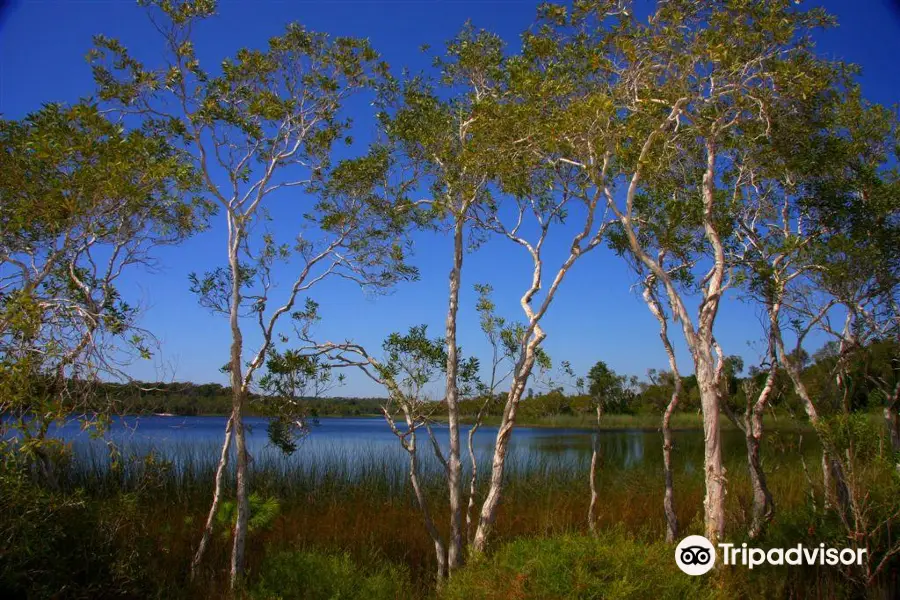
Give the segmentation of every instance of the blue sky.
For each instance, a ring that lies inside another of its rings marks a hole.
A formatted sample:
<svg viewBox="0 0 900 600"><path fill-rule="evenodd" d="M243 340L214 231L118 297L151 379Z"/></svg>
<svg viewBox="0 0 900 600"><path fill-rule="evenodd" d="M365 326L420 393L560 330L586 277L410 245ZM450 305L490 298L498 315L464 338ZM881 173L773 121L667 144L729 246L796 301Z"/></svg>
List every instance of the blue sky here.
<svg viewBox="0 0 900 600"><path fill-rule="evenodd" d="M467 19L502 36L515 49L519 34L532 22L537 2L431 1L376 2L243 0L221 2L219 14L197 32L201 61L214 64L243 46L261 47L291 20L330 34L366 37L394 68L427 69L429 59L418 52L423 43L439 49ZM138 56L153 65L161 44L143 12L132 0L63 0L0 2L0 112L4 118L19 118L48 101L71 102L92 93L93 84L85 56L96 32L118 38ZM621 261L603 248L579 262L568 276L543 324L548 336L544 346L555 360L569 360L580 375L596 360L603 360L619 372L644 376L647 369L668 367L657 333L657 324L632 286L635 279ZM162 351L155 361L134 364L130 374L143 380L225 381L218 369L227 359L229 336L226 320L201 308L188 290L188 272L201 272L223 264L225 244L224 222L220 216L208 231L177 247L159 251L160 269L154 273L133 273L125 283L126 291L146 308L142 323L160 338ZM445 235L416 234L414 262L423 274L419 282L401 285L387 297L367 297L347 282L328 283L315 292L324 319L317 333L332 340L351 338L374 349L387 334L424 322L434 336L443 334L450 246ZM861 64L864 94L874 101L894 105L900 97L900 6L887 0L829 1L820 3L839 18L840 26L818 36L819 49L824 55ZM485 349L474 308L473 283L485 282L493 284L499 312L510 319L522 318L517 301L527 284L530 272L527 258L508 242L494 241L466 257L460 315L460 342L467 353L481 354ZM748 365L758 363L761 330L756 310L730 295L721 307L717 337L727 353L743 355ZM357 143L351 152L361 152L374 127L364 102L351 109ZM334 392L343 395L379 395L383 392L362 376L350 374L347 384ZM290 236L290 216L302 198L281 196L277 199L278 233ZM684 372L689 364L679 332L673 331ZM550 256L559 256L567 236L556 237ZM257 337L248 335L248 350L254 349Z"/></svg>

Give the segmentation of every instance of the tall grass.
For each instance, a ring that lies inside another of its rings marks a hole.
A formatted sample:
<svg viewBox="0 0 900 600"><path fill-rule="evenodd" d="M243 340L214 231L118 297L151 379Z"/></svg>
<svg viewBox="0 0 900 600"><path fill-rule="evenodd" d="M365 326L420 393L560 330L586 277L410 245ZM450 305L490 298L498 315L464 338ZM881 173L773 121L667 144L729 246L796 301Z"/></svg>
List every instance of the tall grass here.
<svg viewBox="0 0 900 600"><path fill-rule="evenodd" d="M385 573L403 573L413 596L422 597L433 594L433 544L424 529L408 483L408 464L400 449L382 444L349 446L321 444L302 446L296 455L288 459L273 452L257 452L251 466L251 486L263 498L278 498L278 517L250 535L247 551L249 583L274 575L266 560L277 555L283 567L295 559L303 565L325 564L343 573L347 560L368 568L374 582ZM176 443L157 450L137 445L117 455L99 443L76 445L70 461L59 470L59 498L76 498L79 506L68 511L66 519L82 519L91 536L103 535L99 542L71 539L72 552L90 552L82 543L104 544L115 565L124 556L131 557L126 563L103 569L142 586L151 579L159 597L220 597L224 594L230 545L227 527L216 531L199 579L189 583L185 574L209 506L217 451L216 443ZM494 548L533 537L583 536L587 532L588 474L590 435L580 451L549 437L536 447L515 447L509 458L507 481L495 529ZM600 529L622 531L641 540L661 540L664 532L661 451L654 433L645 438L616 437L608 440L598 476L600 495L598 519ZM763 459L778 510L770 534L786 540L809 534L810 482L821 481L819 454L808 433L785 430L767 435ZM685 532L700 532L702 521L703 483L701 438L677 436L675 493L678 518ZM750 520L750 489L741 438L732 436L726 456L728 539L742 539ZM437 525L446 536L448 528L446 486L438 462L424 448L422 477ZM489 455L480 456L480 493L485 493ZM313 555L322 554L346 558L320 560ZM232 473L227 474L226 490L233 489ZM63 533L57 534L75 538L82 533Z"/></svg>

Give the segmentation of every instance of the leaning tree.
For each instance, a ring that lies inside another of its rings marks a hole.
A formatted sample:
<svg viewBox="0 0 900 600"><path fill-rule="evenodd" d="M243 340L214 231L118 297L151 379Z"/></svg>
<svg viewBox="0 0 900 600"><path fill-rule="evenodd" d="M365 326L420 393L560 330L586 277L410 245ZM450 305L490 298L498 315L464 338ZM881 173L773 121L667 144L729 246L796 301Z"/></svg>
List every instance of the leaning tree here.
<svg viewBox="0 0 900 600"><path fill-rule="evenodd" d="M279 323L296 315L295 303L325 279L342 278L373 290L386 289L396 281L416 275L403 261L402 222L409 214L403 200L405 187L387 178L391 157L377 146L363 157L332 164L334 146L349 141L350 122L342 110L347 99L370 87L387 70L367 41L312 32L297 24L288 25L282 35L271 38L264 49L242 49L211 71L201 65L193 36L217 10L212 0L180 1L147 1L149 15L162 39L162 60L159 67L145 66L117 40L98 35L91 57L101 100L110 108L141 122L147 130L168 137L199 172L204 194L222 211L226 265L190 278L202 305L227 317L232 340L228 365L233 403L216 477L216 488L204 532L192 565L195 572L209 540L221 494L229 446L233 438L236 452L237 515L231 560L232 587L241 574L249 511L249 459L243 418L254 377L281 334ZM278 210L278 224L289 223L296 235L280 240L271 216ZM256 349L245 357L245 331L249 327L260 341ZM290 285L278 292L276 274L290 271Z"/></svg>

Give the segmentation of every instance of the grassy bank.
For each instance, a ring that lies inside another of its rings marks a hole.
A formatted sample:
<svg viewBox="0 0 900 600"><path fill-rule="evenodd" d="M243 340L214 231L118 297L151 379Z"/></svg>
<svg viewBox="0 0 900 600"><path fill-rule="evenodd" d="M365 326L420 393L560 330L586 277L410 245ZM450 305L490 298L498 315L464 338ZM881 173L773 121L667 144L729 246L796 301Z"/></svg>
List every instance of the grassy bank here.
<svg viewBox="0 0 900 600"><path fill-rule="evenodd" d="M658 584L673 597L866 597L837 570L773 570L765 574L727 573L693 580L673 570L671 547L663 543L662 474L654 462L628 469L601 464L598 527L602 534L596 541L587 535L587 460L560 462L550 453L513 459L496 526L496 536L488 555L472 561L439 595L435 589L433 548L409 489L405 464L376 453L333 456L322 464L258 458L252 465L253 517L247 552L247 594L254 598L390 598L394 597L499 598L646 598ZM208 598L225 596L230 545L231 497L226 498L205 563L193 582L186 573L208 509L212 489L214 452L191 453L183 447L180 456L125 456L108 468L99 456L81 455L59 467L56 490L38 484L14 465L3 466L0 506L0 596L39 598ZM762 544L845 542L833 517L821 511L821 474L815 448L794 446L794 435L768 437L763 457L778 510ZM696 448L682 445L676 453L676 510L685 532L701 532L703 483ZM742 542L749 523L750 487L742 454L731 452L726 461L729 477L727 539ZM432 470L425 470L426 491L440 530L447 535L445 484ZM885 493L882 485L871 486L872 500ZM877 483L884 473L866 472Z"/></svg>

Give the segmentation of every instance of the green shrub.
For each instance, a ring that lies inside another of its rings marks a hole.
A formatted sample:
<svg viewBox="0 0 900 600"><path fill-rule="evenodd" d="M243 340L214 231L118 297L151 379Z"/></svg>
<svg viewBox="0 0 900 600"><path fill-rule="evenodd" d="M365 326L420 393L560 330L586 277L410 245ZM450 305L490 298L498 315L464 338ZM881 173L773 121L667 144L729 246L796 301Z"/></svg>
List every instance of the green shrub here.
<svg viewBox="0 0 900 600"><path fill-rule="evenodd" d="M81 491L67 492L49 490L33 482L28 475L13 469L2 468L0 474L0 597L54 598L145 597L171 596L158 591L158 578L152 568L152 560L158 553L145 528L145 518L133 495L124 494L102 501L94 501Z"/></svg>
<svg viewBox="0 0 900 600"><path fill-rule="evenodd" d="M248 521L248 533L254 533L270 529L280 513L281 507L280 501L276 498L272 497L263 498L260 494L252 493L249 498L250 515ZM237 519L237 504L233 501L224 501L216 515L217 524L223 529L222 536L226 538L230 538Z"/></svg>
<svg viewBox="0 0 900 600"><path fill-rule="evenodd" d="M472 563L453 577L441 595L443 599L502 598L552 599L559 598L602 598L606 599L651 598L655 600L712 597L712 593L704 578L689 577L681 572L675 564L673 546L659 542L647 542L632 538L620 531L608 531L600 534L597 538L571 535L549 538L520 539L503 546L489 557Z"/></svg>
<svg viewBox="0 0 900 600"><path fill-rule="evenodd" d="M411 590L409 575L405 568L385 563L369 568L363 568L345 554L332 555L305 551L279 553L267 558L263 564L256 585L250 590L250 597L256 600L343 600L347 599L388 600L410 596Z"/></svg>

